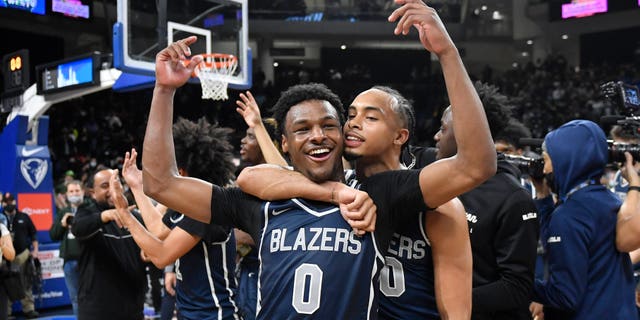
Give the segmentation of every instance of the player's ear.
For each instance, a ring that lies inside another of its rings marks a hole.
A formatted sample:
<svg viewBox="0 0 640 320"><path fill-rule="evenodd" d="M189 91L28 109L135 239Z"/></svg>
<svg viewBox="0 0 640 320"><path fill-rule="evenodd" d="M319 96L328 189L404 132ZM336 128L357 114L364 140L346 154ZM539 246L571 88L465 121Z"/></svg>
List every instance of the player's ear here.
<svg viewBox="0 0 640 320"><path fill-rule="evenodd" d="M286 137L283 133L283 135L281 135L281 147L283 155L288 153L288 142Z"/></svg>
<svg viewBox="0 0 640 320"><path fill-rule="evenodd" d="M397 130L395 138L393 142L396 146L397 145L401 146L405 144L409 138L409 130L405 128L404 128Z"/></svg>

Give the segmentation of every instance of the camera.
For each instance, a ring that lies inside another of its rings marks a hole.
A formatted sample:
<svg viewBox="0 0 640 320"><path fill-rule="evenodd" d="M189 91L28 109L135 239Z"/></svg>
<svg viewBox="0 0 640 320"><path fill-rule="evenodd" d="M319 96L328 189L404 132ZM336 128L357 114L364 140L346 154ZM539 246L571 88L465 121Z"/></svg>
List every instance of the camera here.
<svg viewBox="0 0 640 320"><path fill-rule="evenodd" d="M616 82L608 82L601 85L602 92L616 107L620 113L630 117L632 117L640 112L640 92L637 86L626 84L620 81Z"/></svg>
<svg viewBox="0 0 640 320"><path fill-rule="evenodd" d="M617 143L612 140L608 140L609 160L610 163L623 163L626 161L624 153L629 152L632 156L635 161L640 161L640 144Z"/></svg>
<svg viewBox="0 0 640 320"><path fill-rule="evenodd" d="M74 216L68 216L66 220L67 225L72 225L74 222Z"/></svg>
<svg viewBox="0 0 640 320"><path fill-rule="evenodd" d="M534 179L540 179L544 177L543 171L544 165L544 160L541 158L536 158L538 159L522 156L504 154L505 160L511 164L515 166L523 173L528 175Z"/></svg>

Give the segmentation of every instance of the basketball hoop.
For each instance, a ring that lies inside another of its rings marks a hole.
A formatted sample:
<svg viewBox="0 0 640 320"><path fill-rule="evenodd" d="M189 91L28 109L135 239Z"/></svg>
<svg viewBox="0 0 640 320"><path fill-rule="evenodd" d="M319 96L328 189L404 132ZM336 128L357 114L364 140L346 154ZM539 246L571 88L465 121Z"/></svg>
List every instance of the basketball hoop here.
<svg viewBox="0 0 640 320"><path fill-rule="evenodd" d="M194 73L200 80L202 91L202 99L224 100L228 99L227 91L228 81L225 81L225 77L233 75L237 67L238 60L234 55L228 54L213 53L211 54L201 54L203 61L194 68Z"/></svg>

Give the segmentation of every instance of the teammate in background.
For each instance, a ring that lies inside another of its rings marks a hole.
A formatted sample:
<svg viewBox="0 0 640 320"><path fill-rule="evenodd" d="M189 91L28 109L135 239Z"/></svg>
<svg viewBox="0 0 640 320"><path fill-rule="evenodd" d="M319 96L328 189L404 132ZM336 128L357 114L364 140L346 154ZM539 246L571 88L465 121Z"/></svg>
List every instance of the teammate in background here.
<svg viewBox="0 0 640 320"><path fill-rule="evenodd" d="M123 175L141 209L143 218L148 230L127 212L125 199L113 199L122 222L130 231L137 244L143 249L147 256L157 267L161 268L176 261L175 271L177 279L175 290L178 311L182 319L239 319L237 306L233 296L236 289L236 283L234 278L235 262L235 239L231 228L221 226L211 227L183 215L171 209L163 216L153 207L150 200L143 192L142 173L136 166L137 153L133 148L131 154L126 153L123 168ZM232 148L228 141L229 129L211 125L203 118L195 123L181 118L173 125L178 170L182 176L197 178L223 185L229 183L233 177ZM116 174L110 183L115 188L121 188ZM111 192L115 194L119 194L116 190Z"/></svg>
<svg viewBox="0 0 640 320"><path fill-rule="evenodd" d="M49 232L51 240L60 241L60 252L59 256L64 260L63 268L65 281L73 307L74 315L78 315L77 293L78 289L78 260L80 257L80 246L72 231L72 226L75 214L78 208L84 201L84 190L81 182L77 180L72 180L66 183L66 189L65 193L67 206L58 211Z"/></svg>
<svg viewBox="0 0 640 320"><path fill-rule="evenodd" d="M537 210L531 196L519 183L520 172L499 154L497 173L483 184L459 196L466 210L473 254L473 308L472 319L482 320L487 319L527 320L531 318L528 308L532 296L538 236ZM477 82L475 86L485 109L492 135L497 138L510 121L511 109L507 97L497 92L498 88ZM452 129L455 124L451 116L451 106L443 113L440 129L434 138L436 142L438 160L455 155L458 149L456 142L457 133Z"/></svg>
<svg viewBox="0 0 640 320"><path fill-rule="evenodd" d="M237 111L244 119L248 126L245 137L241 141L240 152L242 169L247 166L268 163L278 164L283 166L287 165L278 148L278 143L275 137L277 125L274 119L270 118L262 120L259 108L251 92L240 93L240 100L236 101L238 106ZM240 259L237 265L238 282L237 301L240 312L244 320L252 320L256 318L257 290L259 267L258 249L250 235L238 229L235 229L236 242ZM259 146L266 145L265 149Z"/></svg>

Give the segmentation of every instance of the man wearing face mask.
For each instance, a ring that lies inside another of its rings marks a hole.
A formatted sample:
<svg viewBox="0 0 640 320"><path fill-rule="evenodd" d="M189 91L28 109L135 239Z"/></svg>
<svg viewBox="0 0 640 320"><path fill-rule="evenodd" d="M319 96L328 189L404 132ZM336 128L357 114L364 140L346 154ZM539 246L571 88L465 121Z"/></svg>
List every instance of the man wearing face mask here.
<svg viewBox="0 0 640 320"><path fill-rule="evenodd" d="M621 202L619 198L599 182L608 161L608 146L604 132L592 121L574 120L547 134L543 144L544 172L548 183L559 202L554 206L553 200L545 188L538 188L536 204L540 215L540 235L545 251L548 273L544 281L536 280L534 287L534 302L531 307L532 317L536 318L544 314L544 319L637 319L634 297L634 282L629 255L616 250L616 221Z"/></svg>
<svg viewBox="0 0 640 320"><path fill-rule="evenodd" d="M16 253L15 258L12 263L12 268L19 268L25 285L25 297L21 301L23 312L28 319L37 317L39 314L35 309L31 282L25 277L27 264L30 256L37 257L38 251L38 244L35 226L30 218L27 214L17 210L15 197L9 193L4 193L2 200L2 206L5 214L8 220L8 228L13 238L13 245ZM30 252L30 246L34 248Z"/></svg>
<svg viewBox="0 0 640 320"><path fill-rule="evenodd" d="M66 197L68 206L58 211L51 227L50 231L50 238L55 241L60 241L60 256L64 261L63 267L66 285L69 293L69 297L73 308L74 314L77 315L77 303L78 273L77 268L80 251L79 245L72 231L73 220L78 207L84 202L84 190L81 182L77 180L72 180L66 184Z"/></svg>

